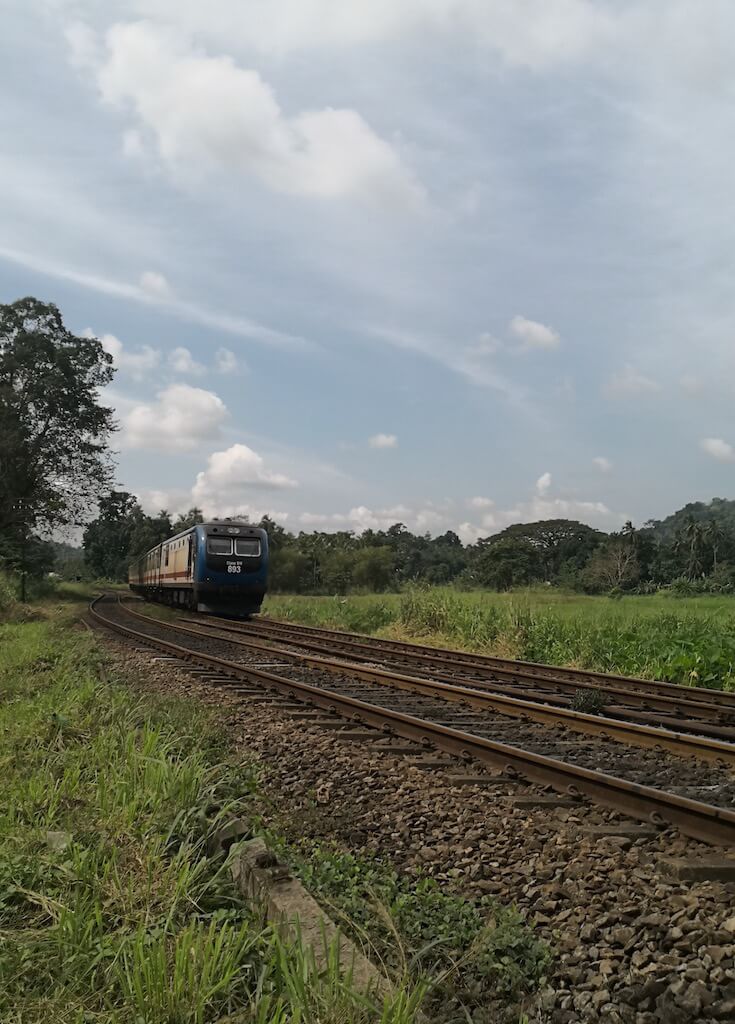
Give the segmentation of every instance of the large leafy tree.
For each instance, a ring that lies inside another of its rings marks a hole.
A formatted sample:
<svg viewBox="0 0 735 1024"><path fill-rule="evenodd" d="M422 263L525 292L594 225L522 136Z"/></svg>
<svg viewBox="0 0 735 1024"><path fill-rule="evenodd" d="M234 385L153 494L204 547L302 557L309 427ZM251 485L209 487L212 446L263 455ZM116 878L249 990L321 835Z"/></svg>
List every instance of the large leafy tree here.
<svg viewBox="0 0 735 1024"><path fill-rule="evenodd" d="M113 471L108 445L110 434L115 428L111 410L100 404L99 390L113 379L112 361L98 340L76 336L66 328L57 306L26 297L8 305L0 305L0 557L11 564L23 565L32 533L48 534L57 529L82 522L90 508L109 485Z"/></svg>
<svg viewBox="0 0 735 1024"><path fill-rule="evenodd" d="M515 586L525 585L541 580L544 573L543 557L538 548L526 538L507 535L495 543L488 544L483 547L477 559L475 570L477 580L484 586L499 590L505 590Z"/></svg>
<svg viewBox="0 0 735 1024"><path fill-rule="evenodd" d="M85 561L96 577L122 581L126 577L131 540L137 523L144 517L136 498L130 493L123 491L112 491L99 500L99 516L86 527L83 540Z"/></svg>
<svg viewBox="0 0 735 1024"><path fill-rule="evenodd" d="M97 577L125 581L127 577L129 563L173 534L171 519L167 511L163 510L153 517L146 515L133 495L123 491L114 491L99 500L99 515L86 527L83 540L86 564Z"/></svg>
<svg viewBox="0 0 735 1024"><path fill-rule="evenodd" d="M538 554L546 579L553 579L565 563L581 568L605 536L601 532L577 521L562 519L555 519L528 523L513 524L483 543L493 545L507 540L522 541L532 546Z"/></svg>

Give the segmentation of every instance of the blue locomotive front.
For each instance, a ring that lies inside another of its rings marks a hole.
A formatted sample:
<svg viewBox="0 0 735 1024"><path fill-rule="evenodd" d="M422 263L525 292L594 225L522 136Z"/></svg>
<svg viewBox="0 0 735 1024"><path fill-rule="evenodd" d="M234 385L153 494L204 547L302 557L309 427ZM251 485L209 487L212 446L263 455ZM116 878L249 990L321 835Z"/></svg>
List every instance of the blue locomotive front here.
<svg viewBox="0 0 735 1024"><path fill-rule="evenodd" d="M230 614L253 614L259 611L266 592L268 567L268 538L265 530L244 524L217 523L196 526L196 553L193 569L193 585L196 609L202 612L216 612Z"/></svg>

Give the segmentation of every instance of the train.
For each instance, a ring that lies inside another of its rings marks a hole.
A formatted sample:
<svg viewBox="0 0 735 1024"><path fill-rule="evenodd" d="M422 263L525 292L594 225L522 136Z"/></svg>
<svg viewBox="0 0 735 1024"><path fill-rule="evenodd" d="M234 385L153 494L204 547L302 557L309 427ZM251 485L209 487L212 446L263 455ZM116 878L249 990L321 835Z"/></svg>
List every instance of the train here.
<svg viewBox="0 0 735 1024"><path fill-rule="evenodd" d="M269 555L268 536L265 530L247 523L227 520L199 524L181 532L157 545L130 566L128 581L131 590L147 599L194 611L247 618L259 612L267 589Z"/></svg>

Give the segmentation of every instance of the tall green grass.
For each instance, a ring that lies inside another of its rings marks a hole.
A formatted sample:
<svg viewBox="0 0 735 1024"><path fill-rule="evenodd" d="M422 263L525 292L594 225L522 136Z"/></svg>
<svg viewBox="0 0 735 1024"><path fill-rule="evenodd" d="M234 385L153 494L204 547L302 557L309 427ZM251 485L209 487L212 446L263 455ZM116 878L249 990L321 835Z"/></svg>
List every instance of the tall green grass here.
<svg viewBox="0 0 735 1024"><path fill-rule="evenodd" d="M271 1024L319 1021L329 1024L409 1024L423 995L422 985L397 986L394 996L377 1003L354 989L332 954L325 971L298 943L286 946L253 908L243 902L231 879L224 855L208 856L211 834L234 814L249 814L255 776L236 764L223 764L220 734L205 712L177 702L136 698L128 689L109 681L106 660L92 639L70 629L66 618L63 625L45 621L0 625L0 766L4 781L0 796L0 1020L25 1024L53 1021L63 1024L208 1024L235 1015L238 1021Z"/></svg>
<svg viewBox="0 0 735 1024"><path fill-rule="evenodd" d="M658 595L617 599L572 595L546 590L509 594L478 592L464 593L446 588L415 588L401 594L335 598L274 596L266 601L265 614L310 624L397 637L545 663L572 666L667 680L681 684L730 689L735 686L735 597L678 598Z"/></svg>

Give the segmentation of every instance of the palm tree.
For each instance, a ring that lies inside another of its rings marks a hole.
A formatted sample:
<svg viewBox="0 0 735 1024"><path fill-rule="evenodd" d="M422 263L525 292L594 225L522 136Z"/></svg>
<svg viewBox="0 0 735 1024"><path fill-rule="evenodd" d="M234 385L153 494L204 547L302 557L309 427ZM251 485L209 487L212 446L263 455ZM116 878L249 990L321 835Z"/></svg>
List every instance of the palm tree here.
<svg viewBox="0 0 735 1024"><path fill-rule="evenodd" d="M623 526L620 535L629 539L631 548L635 549L637 546L638 533L631 520L627 520Z"/></svg>
<svg viewBox="0 0 735 1024"><path fill-rule="evenodd" d="M702 569L701 560L700 556L703 543L704 531L701 523L690 516L684 529L684 533L689 545L689 558L687 570L690 580L701 573Z"/></svg>
<svg viewBox="0 0 735 1024"><path fill-rule="evenodd" d="M713 559L713 572L717 571L717 557L719 548L725 536L724 530L718 520L712 519L707 525L704 531L704 535L706 540L712 549Z"/></svg>

